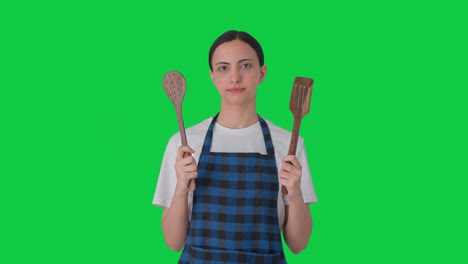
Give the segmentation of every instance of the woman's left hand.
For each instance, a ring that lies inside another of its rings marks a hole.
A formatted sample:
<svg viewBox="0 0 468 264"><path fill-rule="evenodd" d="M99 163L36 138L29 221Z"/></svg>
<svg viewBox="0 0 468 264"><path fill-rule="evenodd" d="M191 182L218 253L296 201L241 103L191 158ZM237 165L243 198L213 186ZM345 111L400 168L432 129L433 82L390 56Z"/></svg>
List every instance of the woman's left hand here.
<svg viewBox="0 0 468 264"><path fill-rule="evenodd" d="M279 171L279 183L287 188L288 192L288 197L296 196L300 195L302 196L301 188L300 188L302 172L302 166L294 155L287 155L283 160L281 167Z"/></svg>

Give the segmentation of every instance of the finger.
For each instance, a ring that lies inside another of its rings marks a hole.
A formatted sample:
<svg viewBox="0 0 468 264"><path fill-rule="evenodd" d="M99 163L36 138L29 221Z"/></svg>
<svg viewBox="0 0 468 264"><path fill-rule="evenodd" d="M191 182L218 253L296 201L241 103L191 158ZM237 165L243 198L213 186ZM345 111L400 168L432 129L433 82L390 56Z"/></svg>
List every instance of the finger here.
<svg viewBox="0 0 468 264"><path fill-rule="evenodd" d="M282 165L281 170L288 172L290 172L294 170L294 169L293 165L287 162L284 162Z"/></svg>
<svg viewBox="0 0 468 264"><path fill-rule="evenodd" d="M285 188L290 188L291 186L291 181L287 179L281 178L280 177L279 184L281 185L287 187Z"/></svg>
<svg viewBox="0 0 468 264"><path fill-rule="evenodd" d="M283 162L286 162L291 164L295 167L300 167L301 165L297 159L296 156L292 155L288 155L284 157Z"/></svg>
<svg viewBox="0 0 468 264"><path fill-rule="evenodd" d="M184 157L183 155L187 152L187 153L191 153L191 154L195 153L195 150L188 146L181 146L178 148L177 157L178 158L180 159Z"/></svg>
<svg viewBox="0 0 468 264"><path fill-rule="evenodd" d="M187 156L189 157L181 158L177 159L175 165L175 167L182 169L183 168L186 166L193 164L195 164L195 161L192 156Z"/></svg>
<svg viewBox="0 0 468 264"><path fill-rule="evenodd" d="M196 172L198 171L193 171L195 172L189 172L184 174L184 178L188 180L190 179L194 179L197 178L198 173Z"/></svg>
<svg viewBox="0 0 468 264"><path fill-rule="evenodd" d="M300 182L297 178L289 176L291 175L289 174L285 174L287 175L280 176L279 181L280 184L286 187L287 187L288 190L296 186L300 186Z"/></svg>
<svg viewBox="0 0 468 264"><path fill-rule="evenodd" d="M182 146L180 147L179 148L177 154L177 158L180 159L185 157L190 156L190 154L194 153L196 151L194 150L188 146ZM188 152L188 155L187 154Z"/></svg>
<svg viewBox="0 0 468 264"><path fill-rule="evenodd" d="M291 177L290 173L284 170L281 170L279 173L280 179L282 179L287 180L291 178Z"/></svg>
<svg viewBox="0 0 468 264"><path fill-rule="evenodd" d="M289 166L285 165L284 167L288 167L281 170L279 172L280 179L283 179L289 181L297 181L301 176L301 171L300 171L289 164ZM287 169L291 169L290 171Z"/></svg>
<svg viewBox="0 0 468 264"><path fill-rule="evenodd" d="M289 174L294 177L300 177L298 176L302 175L302 170L299 168L293 166L292 164L288 163L283 163L281 170Z"/></svg>
<svg viewBox="0 0 468 264"><path fill-rule="evenodd" d="M302 170L302 167L300 163L294 155L287 155L283 160L284 163L287 163L292 164L292 165L300 170Z"/></svg>
<svg viewBox="0 0 468 264"><path fill-rule="evenodd" d="M181 169L185 172L188 173L192 172L196 172L197 170L197 166L194 164L189 165L185 166Z"/></svg>

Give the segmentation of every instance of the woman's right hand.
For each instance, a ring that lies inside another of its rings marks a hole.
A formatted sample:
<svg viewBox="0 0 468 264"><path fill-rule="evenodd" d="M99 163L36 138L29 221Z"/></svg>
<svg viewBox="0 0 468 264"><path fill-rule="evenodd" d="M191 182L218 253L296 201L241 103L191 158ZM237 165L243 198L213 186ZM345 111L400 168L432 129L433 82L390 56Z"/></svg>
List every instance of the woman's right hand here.
<svg viewBox="0 0 468 264"><path fill-rule="evenodd" d="M195 151L191 148L187 146L181 146L178 150L175 166L176 174L177 177L176 192L185 192L183 193L189 192L189 183L191 179L195 179L197 176L197 165L195 160L191 154L183 158L184 153L187 152L193 154Z"/></svg>

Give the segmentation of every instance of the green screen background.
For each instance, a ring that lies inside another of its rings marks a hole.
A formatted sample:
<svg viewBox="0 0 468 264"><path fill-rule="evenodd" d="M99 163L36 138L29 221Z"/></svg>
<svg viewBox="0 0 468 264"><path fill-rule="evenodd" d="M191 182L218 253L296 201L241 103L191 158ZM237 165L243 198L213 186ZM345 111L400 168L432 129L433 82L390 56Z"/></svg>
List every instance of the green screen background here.
<svg viewBox="0 0 468 264"><path fill-rule="evenodd" d="M303 120L300 134L304 138L319 203L310 206L314 221L314 229L308 248L296 256L286 249L288 263L466 263L466 159L466 98L462 90L466 90L466 5L451 1L291 1L287 2L245 1L212 2L180 1L157 3L153 1L25 1L14 4L0 4L1 45L0 56L1 163L0 174L1 223L0 227L1 263L175 263L179 256L165 246L161 228L161 208L151 205L164 149L168 140L178 129L174 110L161 85L162 76L171 69L184 73L188 86L183 108L186 127L193 125L219 111L219 97L209 78L207 60L208 48L217 36L229 29L245 30L255 36L263 46L268 69L267 78L258 91L258 113L280 126L291 130L293 118L287 106L294 76L313 77L315 81L310 112Z"/></svg>

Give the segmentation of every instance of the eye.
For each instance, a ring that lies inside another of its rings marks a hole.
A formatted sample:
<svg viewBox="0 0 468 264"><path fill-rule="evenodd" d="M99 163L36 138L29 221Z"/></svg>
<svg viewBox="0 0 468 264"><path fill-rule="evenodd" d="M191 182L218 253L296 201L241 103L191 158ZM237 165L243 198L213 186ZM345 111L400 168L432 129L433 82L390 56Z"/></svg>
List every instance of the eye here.
<svg viewBox="0 0 468 264"><path fill-rule="evenodd" d="M228 67L226 66L220 66L219 68L218 66L218 71L224 72L228 70Z"/></svg>
<svg viewBox="0 0 468 264"><path fill-rule="evenodd" d="M246 69L250 68L251 66L251 64L245 63L246 64L242 64L241 68Z"/></svg>

